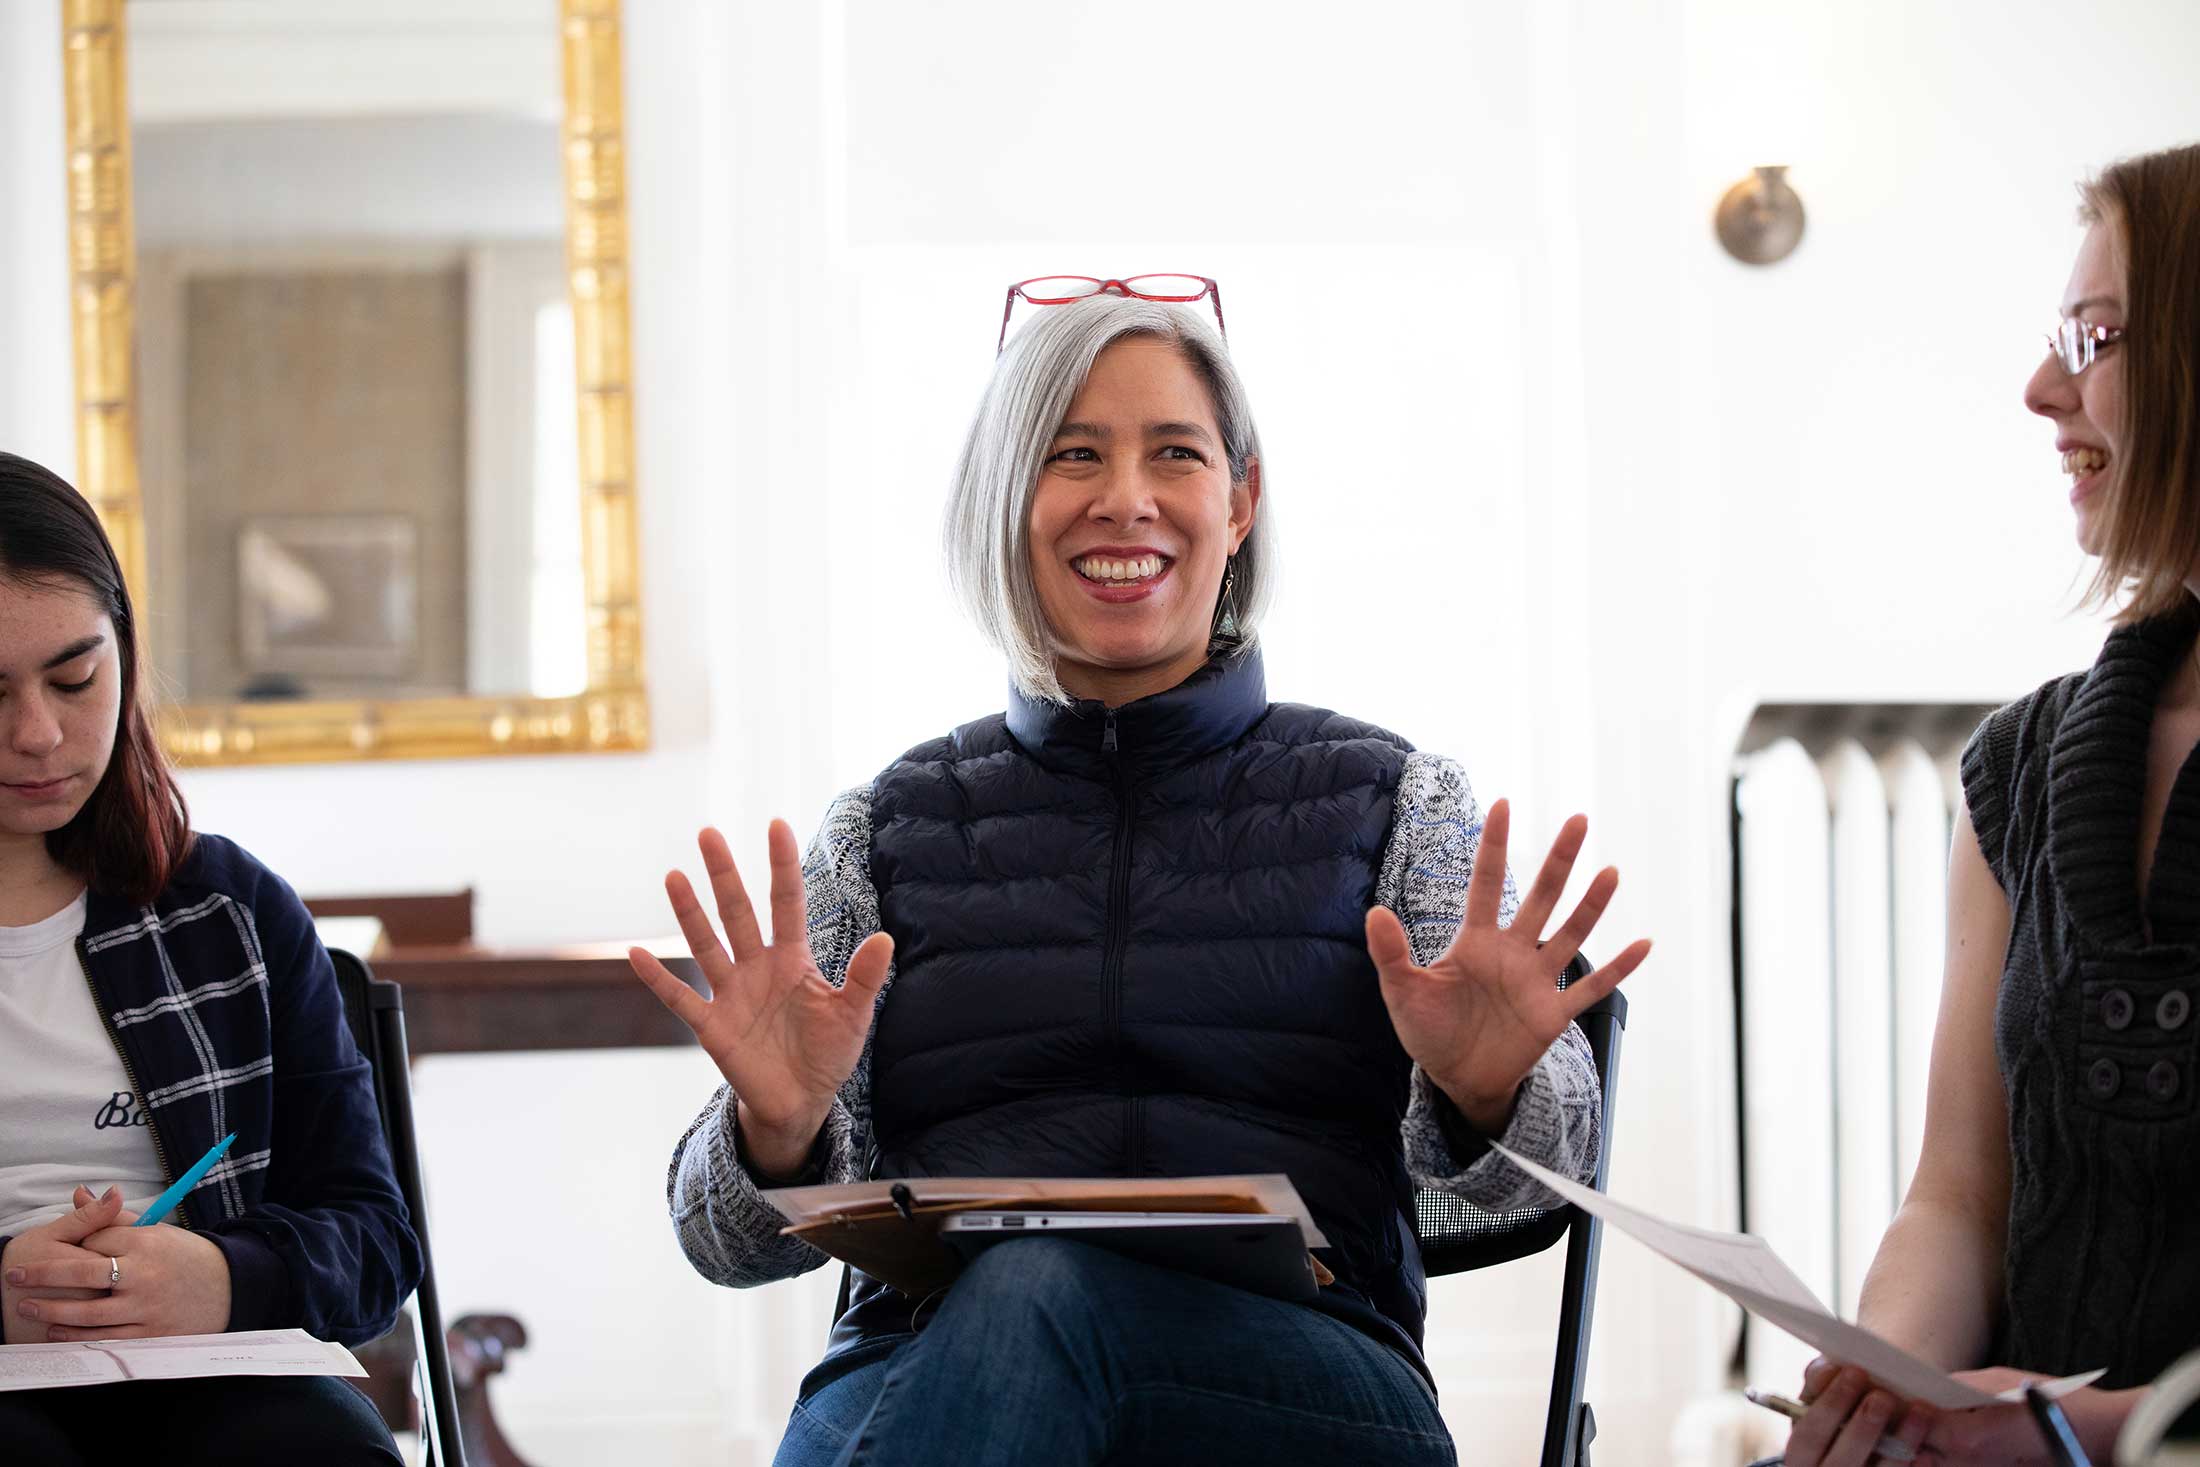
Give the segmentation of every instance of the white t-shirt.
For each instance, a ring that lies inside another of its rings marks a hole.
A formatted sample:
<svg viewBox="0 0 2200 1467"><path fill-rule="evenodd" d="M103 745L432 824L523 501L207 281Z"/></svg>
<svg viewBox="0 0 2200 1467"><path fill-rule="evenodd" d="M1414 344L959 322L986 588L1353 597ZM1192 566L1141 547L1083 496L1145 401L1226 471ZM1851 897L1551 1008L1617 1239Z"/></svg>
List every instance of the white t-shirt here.
<svg viewBox="0 0 2200 1467"><path fill-rule="evenodd" d="M81 896L67 908L31 926L0 927L0 1236L11 1236L71 1211L73 1188L82 1183L97 1193L119 1185L128 1209L141 1212L168 1184L117 1046L104 1026L75 944L85 924L86 900Z"/></svg>

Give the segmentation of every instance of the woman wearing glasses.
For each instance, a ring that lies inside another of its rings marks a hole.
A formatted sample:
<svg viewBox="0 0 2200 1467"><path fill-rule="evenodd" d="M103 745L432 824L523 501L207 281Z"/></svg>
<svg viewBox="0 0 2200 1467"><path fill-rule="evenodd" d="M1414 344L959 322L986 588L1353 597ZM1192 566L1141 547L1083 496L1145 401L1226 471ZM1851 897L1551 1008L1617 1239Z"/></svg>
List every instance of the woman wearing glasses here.
<svg viewBox="0 0 2200 1467"><path fill-rule="evenodd" d="M1613 988L1648 951L1639 941L1573 988L1554 986L1617 885L1608 869L1540 948L1587 823L1569 821L1524 900L1505 879L1506 805L1481 815L1458 766L1338 714L1266 700L1257 632L1274 573L1258 435L1220 333L1181 302L1220 302L1197 276L1027 283L1010 296L1055 305L1008 342L967 437L946 517L949 566L961 599L1009 663L1010 706L921 746L834 802L804 859L785 823L773 824L768 935L716 831L700 840L730 955L681 874L666 885L715 997L707 1003L637 950L636 971L695 1032L728 1080L676 1147L667 1190L680 1241L696 1269L720 1284L763 1284L825 1263L758 1195L771 1184L950 1175L1117 1176L1287 1172L1332 1246L1318 1255L1336 1277L1311 1305L1282 1301L1052 1237L983 1252L945 1293L913 1300L859 1273L822 1361L801 1387L779 1463L1450 1462L1454 1456L1419 1349L1426 1294L1411 1219L1417 1180L1498 1209L1537 1197L1486 1137L1585 1178L1598 1149L1599 1085L1573 1016Z"/></svg>
<svg viewBox="0 0 2200 1467"><path fill-rule="evenodd" d="M2083 188L2085 233L2050 353L2025 386L2025 406L2054 423L2081 547L2100 558L2092 594L2124 603L2092 669L2056 679L1989 718L1967 747L1950 875L1948 964L1931 1072L1926 1135L1916 1178L1865 1282L1861 1321L1912 1351L1996 1392L2032 1374L2108 1373L2063 1404L2088 1452L2103 1462L2139 1389L2200 1340L2200 766L2190 759L2200 731L2200 145L2119 162ZM1812 1409L1794 1428L1785 1456L1791 1467L1866 1463L1885 1431L1947 1463L2048 1462L2048 1448L2021 1404L1940 1416L1873 1389L1857 1372L1815 1362L1805 1382Z"/></svg>

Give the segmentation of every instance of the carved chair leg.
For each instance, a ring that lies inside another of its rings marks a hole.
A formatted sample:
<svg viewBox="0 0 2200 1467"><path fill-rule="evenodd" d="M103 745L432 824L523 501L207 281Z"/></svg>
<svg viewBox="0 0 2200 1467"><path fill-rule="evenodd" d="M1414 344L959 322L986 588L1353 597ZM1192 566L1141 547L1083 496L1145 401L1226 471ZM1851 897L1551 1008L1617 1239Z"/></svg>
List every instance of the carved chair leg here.
<svg viewBox="0 0 2200 1467"><path fill-rule="evenodd" d="M396 1326L386 1335L355 1349L353 1353L368 1372L367 1378L355 1383L369 1399L392 1432L410 1432L419 1430L419 1409L413 1393L414 1364L417 1352L409 1308L399 1314Z"/></svg>
<svg viewBox="0 0 2200 1467"><path fill-rule="evenodd" d="M489 1378L503 1370L508 1353L524 1347L528 1339L523 1325L511 1316L470 1314L460 1317L447 1328L447 1339L464 1449L471 1467L530 1467L504 1437L494 1417L488 1387Z"/></svg>

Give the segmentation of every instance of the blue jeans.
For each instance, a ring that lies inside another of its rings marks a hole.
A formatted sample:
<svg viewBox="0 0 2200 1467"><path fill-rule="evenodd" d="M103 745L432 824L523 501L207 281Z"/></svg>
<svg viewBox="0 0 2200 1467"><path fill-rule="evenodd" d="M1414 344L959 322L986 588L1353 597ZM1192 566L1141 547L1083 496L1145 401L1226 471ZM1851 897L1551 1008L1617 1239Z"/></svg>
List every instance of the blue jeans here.
<svg viewBox="0 0 2200 1467"><path fill-rule="evenodd" d="M815 1387L805 1381L774 1467L983 1467L987 1464L1248 1464L1341 1463L1432 1467L1457 1461L1430 1386L1398 1351L1304 1305L1274 1300L1059 1238L1031 1238L1002 1243L980 1255L962 1274L922 1332L879 1344L888 1353Z"/></svg>

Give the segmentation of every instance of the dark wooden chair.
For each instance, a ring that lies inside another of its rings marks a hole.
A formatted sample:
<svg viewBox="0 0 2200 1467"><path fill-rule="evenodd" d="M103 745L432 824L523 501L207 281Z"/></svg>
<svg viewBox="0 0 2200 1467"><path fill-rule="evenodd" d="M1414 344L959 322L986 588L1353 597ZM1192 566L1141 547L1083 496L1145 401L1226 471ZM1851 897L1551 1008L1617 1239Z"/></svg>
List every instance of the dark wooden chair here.
<svg viewBox="0 0 2200 1467"><path fill-rule="evenodd" d="M488 1382L505 1368L509 1355L527 1344L525 1327L509 1315L467 1314L451 1322L445 1335L460 1439L467 1467L531 1467L503 1435L494 1414ZM394 1431L419 1429L420 1423L412 1388L422 1330L416 1329L409 1312L394 1331L354 1352L369 1372L369 1379L357 1383Z"/></svg>

